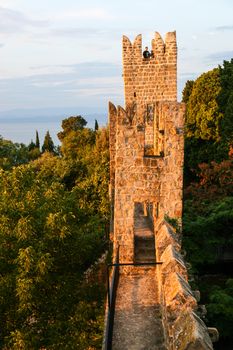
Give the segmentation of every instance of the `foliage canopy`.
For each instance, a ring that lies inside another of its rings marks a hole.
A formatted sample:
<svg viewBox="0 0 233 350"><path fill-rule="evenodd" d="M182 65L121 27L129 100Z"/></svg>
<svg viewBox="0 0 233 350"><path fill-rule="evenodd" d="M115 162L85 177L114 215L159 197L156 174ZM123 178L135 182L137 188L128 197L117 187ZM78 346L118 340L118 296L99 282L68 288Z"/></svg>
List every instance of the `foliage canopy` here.
<svg viewBox="0 0 233 350"><path fill-rule="evenodd" d="M103 300L105 296L105 286L93 282L87 286L83 274L100 256L105 249L105 224L109 217L108 190L108 132L104 129L95 132L84 127L80 129L67 131L62 144L64 156L58 156L45 151L38 159L0 172L0 268L1 272L0 281L0 347L4 349L88 349L86 348L99 349L101 345L103 318ZM15 146L2 140L3 150L9 156L12 151L7 152L6 148ZM73 133L78 133L78 139L73 138ZM74 141L75 147L70 146Z"/></svg>

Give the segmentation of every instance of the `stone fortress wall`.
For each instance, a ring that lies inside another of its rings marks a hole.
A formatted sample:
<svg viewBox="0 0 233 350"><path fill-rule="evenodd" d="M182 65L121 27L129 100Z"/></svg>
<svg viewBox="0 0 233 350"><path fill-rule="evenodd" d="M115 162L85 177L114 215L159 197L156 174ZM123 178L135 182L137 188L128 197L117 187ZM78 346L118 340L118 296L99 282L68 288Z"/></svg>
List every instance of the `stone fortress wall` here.
<svg viewBox="0 0 233 350"><path fill-rule="evenodd" d="M116 108L110 103L110 131L113 135L114 124L116 124L114 139L116 140L113 152L115 156L111 155L111 166L115 164L115 169L111 168L112 175L111 182L112 187L111 191L114 195L114 246L120 245L120 261L133 261L134 257L134 212L136 203L141 203L147 206L151 206L155 217L162 215L167 215L172 218L181 219L182 211L182 194L183 136L182 132L183 122L184 105L173 102L159 102L155 104L158 116L163 124L164 140L163 156L149 156L145 155L145 126L139 122L136 113L130 121L127 112L121 107Z"/></svg>
<svg viewBox="0 0 233 350"><path fill-rule="evenodd" d="M192 350L213 349L209 333L217 339L217 330L208 330L198 315L197 293L192 292L188 279L187 268L181 253L181 234L175 231L168 223L166 218L176 219L181 226L182 210L184 140L183 132L185 105L177 102L177 56L176 33L167 33L165 43L157 32L151 44L155 56L145 60L142 55L142 40L141 35L137 36L133 44L124 35L123 40L123 72L125 87L125 108L109 103L110 153L110 192L112 213L111 224L113 238L114 256L118 247L120 247L120 263L133 263L136 259L136 250L135 246L136 236L135 219L138 205L144 208L144 216L150 219L155 245L155 259L164 263L151 271L155 273L159 292L159 303L162 308L162 319L166 341L163 349L174 350ZM131 269L121 269L121 274L130 274ZM121 348L115 345L115 349Z"/></svg>
<svg viewBox="0 0 233 350"><path fill-rule="evenodd" d="M146 59L142 58L141 35L137 36L133 44L124 35L123 40L123 72L125 87L125 109L119 106L117 108L110 102L109 107L110 145L110 189L113 213L112 218L114 225L114 242L121 244L121 260L133 261L134 251L133 241L134 237L134 209L137 202L153 206L153 212L156 217L162 214L181 220L182 210L183 156L183 119L185 108L184 104L176 102L177 88L176 69L177 52L175 32L167 34L165 44L157 32L152 42L152 46L154 53L154 58Z"/></svg>

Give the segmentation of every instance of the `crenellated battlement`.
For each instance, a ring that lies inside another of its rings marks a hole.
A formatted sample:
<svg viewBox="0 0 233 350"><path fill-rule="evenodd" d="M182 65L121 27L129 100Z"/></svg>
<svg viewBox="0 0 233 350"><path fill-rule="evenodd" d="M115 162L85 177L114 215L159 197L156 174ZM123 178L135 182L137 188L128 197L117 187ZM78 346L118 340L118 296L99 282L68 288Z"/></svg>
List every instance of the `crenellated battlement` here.
<svg viewBox="0 0 233 350"><path fill-rule="evenodd" d="M123 72L125 88L125 99L126 105L129 103L136 102L138 106L143 108L145 101L151 100L155 100L159 101L164 100L171 101L175 101L177 97L177 80L176 76L177 68L177 55L176 32L171 32L167 33L164 41L157 31L151 43L151 50L153 50L153 56L147 59L143 58L142 36L138 34L133 43L125 36L123 36Z"/></svg>
<svg viewBox="0 0 233 350"><path fill-rule="evenodd" d="M166 63L168 64L175 63L173 59L177 57L176 33L175 31L173 32L168 32L165 37L165 42L159 33L155 31L155 36L151 42L151 47L154 53L154 57L150 58L149 62L158 64L162 64ZM124 35L123 38L123 63L127 63L130 55L134 60L138 59L142 64L146 61L143 58L142 35L139 33L132 43L128 37Z"/></svg>

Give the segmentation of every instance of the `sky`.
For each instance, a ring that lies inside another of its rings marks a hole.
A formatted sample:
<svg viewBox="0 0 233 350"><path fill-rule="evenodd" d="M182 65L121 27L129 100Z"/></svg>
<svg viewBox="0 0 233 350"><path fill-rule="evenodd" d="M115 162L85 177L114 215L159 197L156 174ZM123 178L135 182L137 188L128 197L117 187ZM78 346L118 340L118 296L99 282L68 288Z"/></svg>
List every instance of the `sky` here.
<svg viewBox="0 0 233 350"><path fill-rule="evenodd" d="M120 0L38 0L0 0L0 135L13 141L28 143L35 135L36 129L43 134L49 129L54 137L60 129L61 120L72 115L83 115L92 127L95 118L102 124L106 124L108 101L118 104L124 105L122 73L122 34L127 35L132 41L138 33L143 35L143 46L149 46L156 30L164 37L166 32L177 30L178 56L178 99L181 100L181 93L187 80L197 78L200 74L214 68L233 57L233 0L227 0Z"/></svg>

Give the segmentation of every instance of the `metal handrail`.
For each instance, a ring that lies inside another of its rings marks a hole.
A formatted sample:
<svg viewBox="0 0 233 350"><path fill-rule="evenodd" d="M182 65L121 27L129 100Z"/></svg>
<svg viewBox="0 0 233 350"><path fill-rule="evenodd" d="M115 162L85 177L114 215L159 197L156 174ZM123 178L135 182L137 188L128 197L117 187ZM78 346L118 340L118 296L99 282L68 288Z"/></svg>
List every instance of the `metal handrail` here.
<svg viewBox="0 0 233 350"><path fill-rule="evenodd" d="M107 350L111 350L112 348L113 327L114 323L115 305L116 298L116 294L119 278L119 247L118 245L117 252L115 261L115 265L108 264L107 267L107 277L108 299L108 308L106 326L105 332L105 336L104 349ZM109 267L113 266L111 283L110 285L109 278Z"/></svg>
<svg viewBox="0 0 233 350"><path fill-rule="evenodd" d="M155 265L160 265L164 263L162 262L145 262L139 263L140 262L136 263L116 263L108 264L108 266L120 266L118 267L123 266L140 266Z"/></svg>

